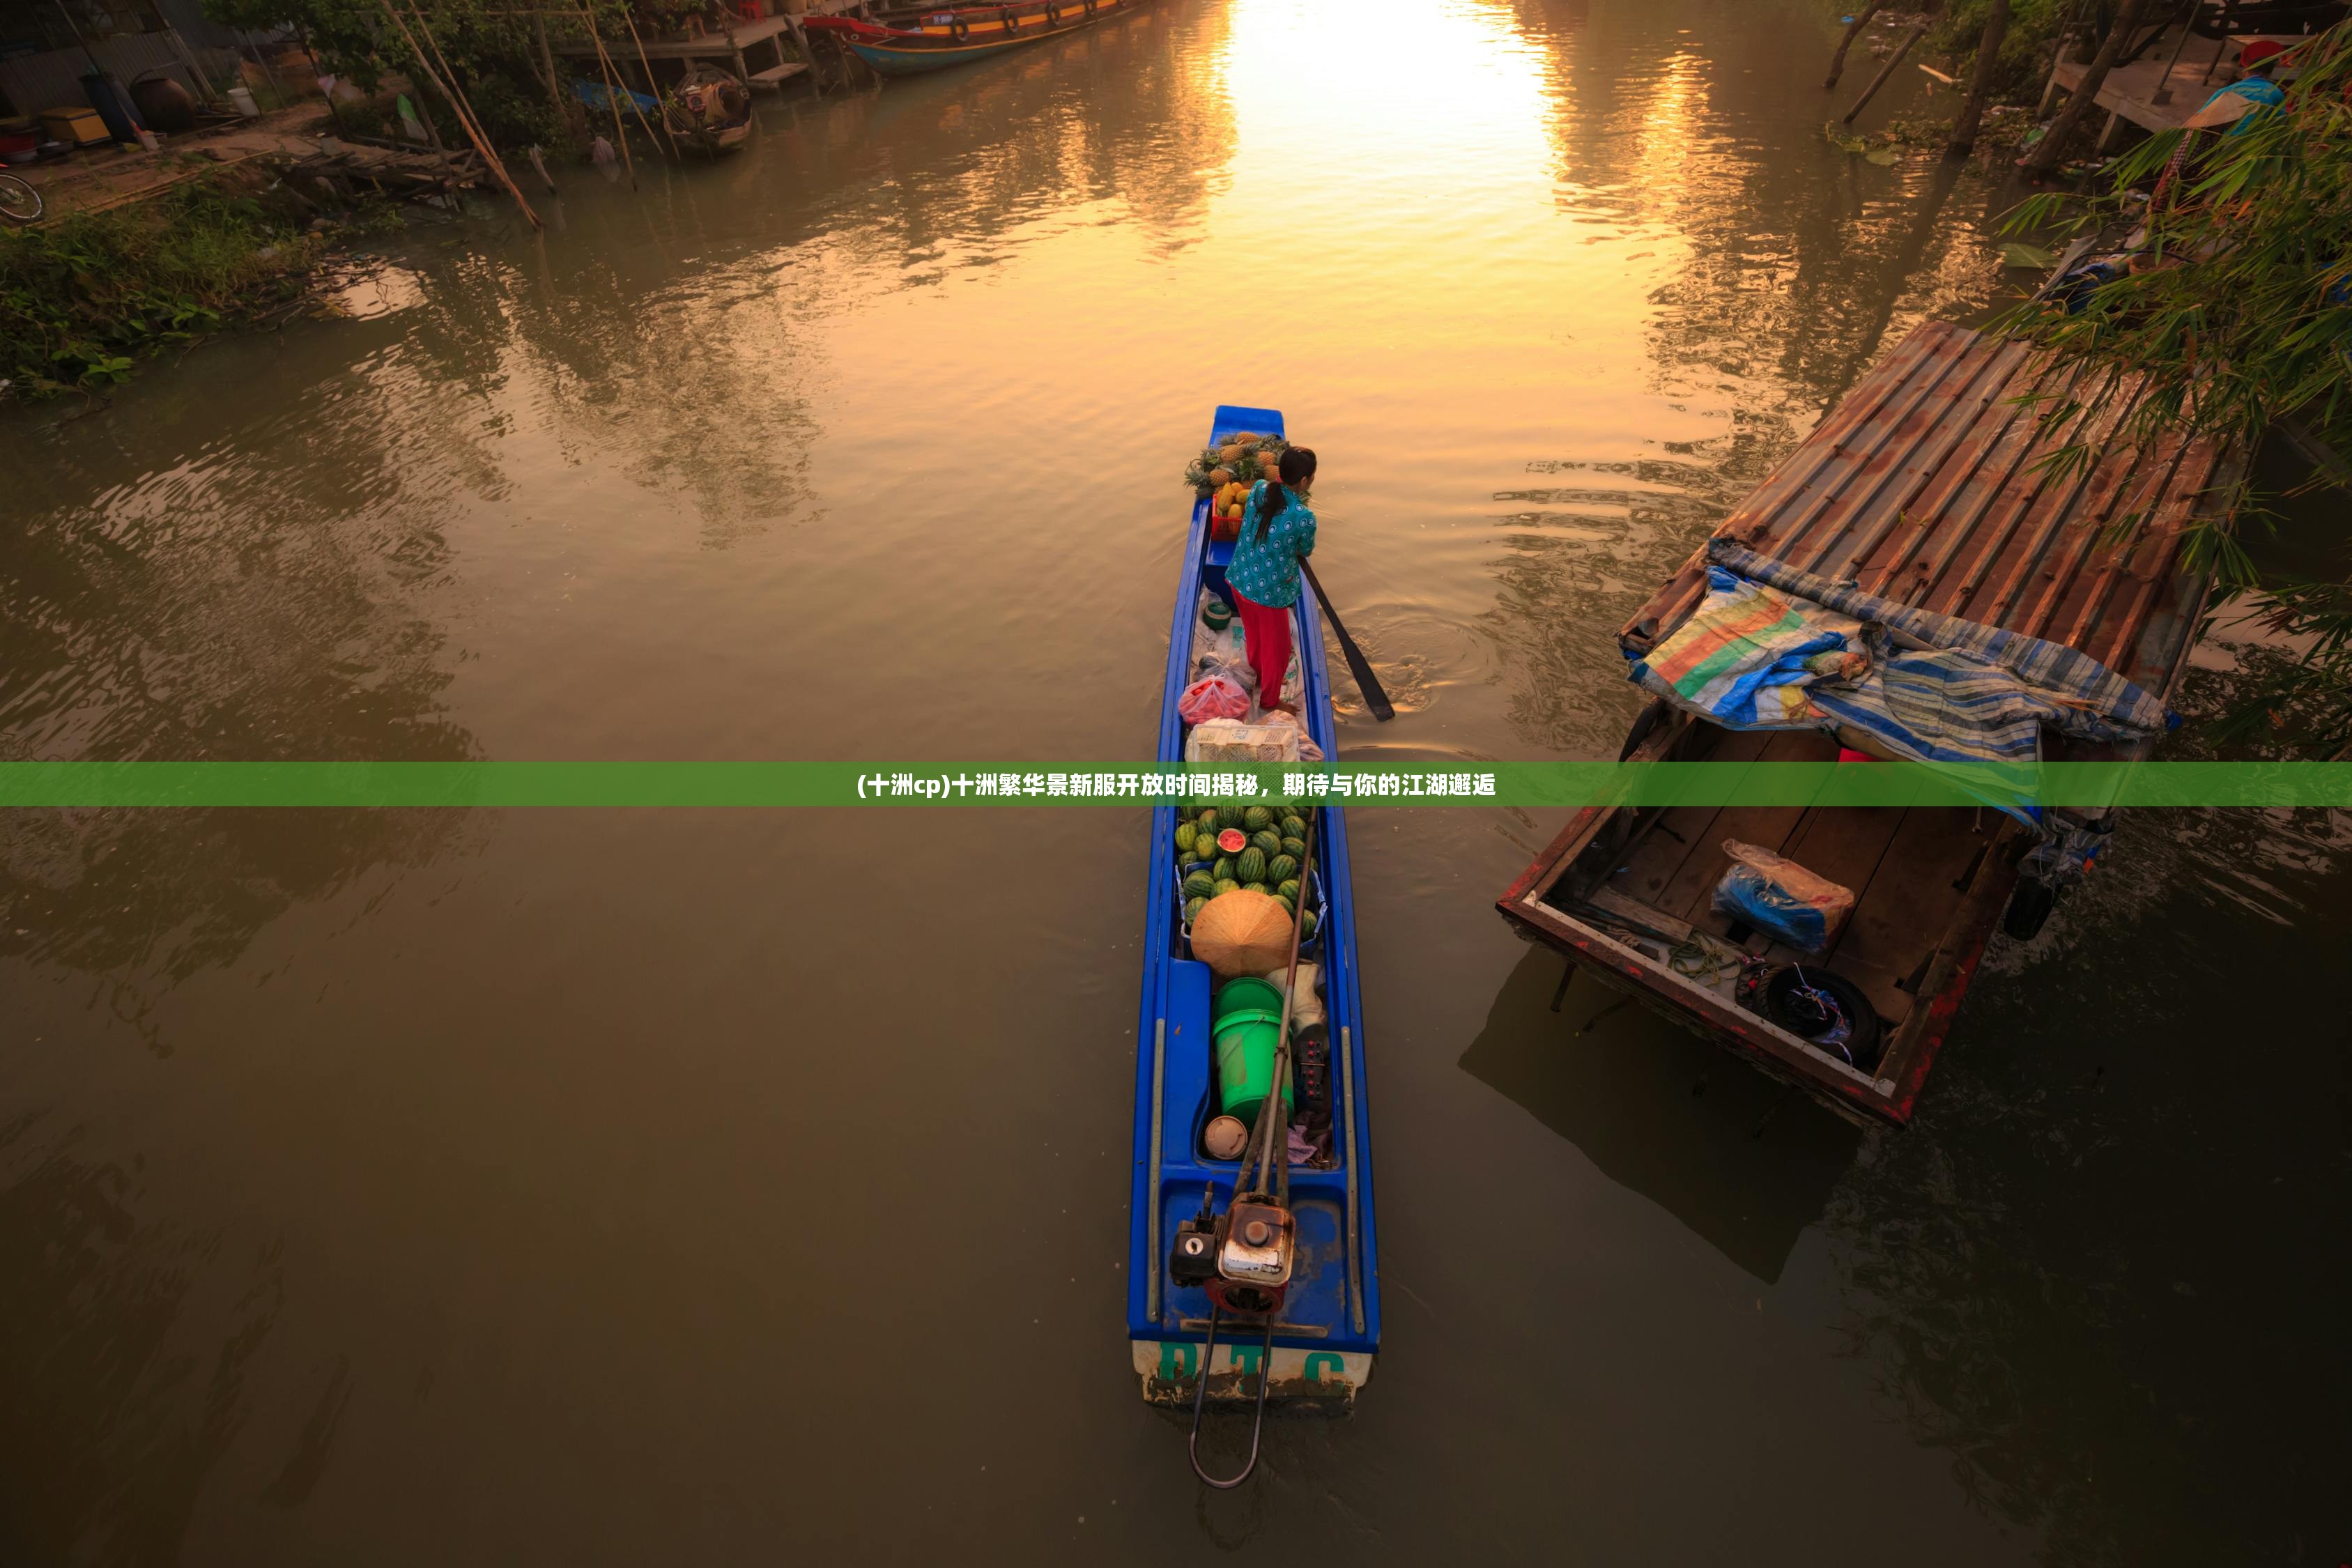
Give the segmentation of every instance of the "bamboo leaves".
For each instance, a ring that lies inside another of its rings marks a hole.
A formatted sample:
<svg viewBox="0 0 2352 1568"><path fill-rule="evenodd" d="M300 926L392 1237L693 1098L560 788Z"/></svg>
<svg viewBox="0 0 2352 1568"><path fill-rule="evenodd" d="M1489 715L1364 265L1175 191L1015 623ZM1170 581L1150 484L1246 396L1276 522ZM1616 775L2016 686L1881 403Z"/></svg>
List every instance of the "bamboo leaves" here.
<svg viewBox="0 0 2352 1568"><path fill-rule="evenodd" d="M2095 460L2099 443L2179 441L2185 434L2216 437L2251 453L2281 420L2294 420L2324 441L2352 447L2352 24L2342 24L2296 47L2284 104L2225 133L2169 132L2148 138L2113 163L2100 188L2085 195L2043 192L2017 207L2005 226L2004 264L2034 267L2048 254L2032 242L2055 235L2093 239L2078 270L2008 312L1996 326L2031 340L2060 360L2136 378L2141 387L2128 413L2102 431L2059 401L2042 408L2044 428L2066 431L2053 465L2071 469ZM2264 582L2238 530L2267 514L2243 488L2209 500L2184 542L2189 564L2214 573L2222 589L2258 588L2278 630L2308 641L2308 649L2269 676L2257 693L2270 724L2224 726L2242 738L2263 731L2275 743L2341 747L2352 740L2352 584ZM2341 469L2315 474L2306 485L2344 484Z"/></svg>

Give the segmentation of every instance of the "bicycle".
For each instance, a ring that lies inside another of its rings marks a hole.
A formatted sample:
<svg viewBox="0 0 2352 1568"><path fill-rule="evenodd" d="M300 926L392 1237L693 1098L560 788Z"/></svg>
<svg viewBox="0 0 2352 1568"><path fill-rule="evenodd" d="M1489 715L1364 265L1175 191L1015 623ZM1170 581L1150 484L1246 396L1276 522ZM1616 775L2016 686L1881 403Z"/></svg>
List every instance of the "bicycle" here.
<svg viewBox="0 0 2352 1568"><path fill-rule="evenodd" d="M0 172L0 221L19 225L31 224L41 217L44 208L42 198L35 187L17 176ZM5 163L0 163L0 171L5 171Z"/></svg>

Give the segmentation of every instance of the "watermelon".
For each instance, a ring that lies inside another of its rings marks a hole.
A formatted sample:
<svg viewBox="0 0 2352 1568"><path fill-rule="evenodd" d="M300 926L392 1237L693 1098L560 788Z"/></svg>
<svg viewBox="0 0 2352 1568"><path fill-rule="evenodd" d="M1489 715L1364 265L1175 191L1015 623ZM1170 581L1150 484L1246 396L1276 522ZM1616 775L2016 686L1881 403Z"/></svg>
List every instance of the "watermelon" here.
<svg viewBox="0 0 2352 1568"><path fill-rule="evenodd" d="M1281 905L1286 916L1295 916L1295 905L1293 900L1276 892L1274 896L1276 901Z"/></svg>
<svg viewBox="0 0 2352 1568"><path fill-rule="evenodd" d="M1284 818L1280 825L1279 830L1282 836L1287 838L1305 839L1307 827L1303 819L1296 816L1290 816Z"/></svg>
<svg viewBox="0 0 2352 1568"><path fill-rule="evenodd" d="M1243 826L1244 829L1254 834L1270 826L1274 820L1272 811L1263 806L1255 805L1244 808Z"/></svg>
<svg viewBox="0 0 2352 1568"><path fill-rule="evenodd" d="M1220 881L1234 880L1235 868L1234 858L1229 856L1220 856L1215 859L1211 873L1214 879Z"/></svg>
<svg viewBox="0 0 2352 1568"><path fill-rule="evenodd" d="M1279 879L1276 886L1276 894L1290 900L1295 908L1300 890L1300 884L1295 877Z"/></svg>
<svg viewBox="0 0 2352 1568"><path fill-rule="evenodd" d="M1189 900L1184 907L1183 915L1184 923L1188 926L1195 923L1209 900L1205 896L1197 896Z"/></svg>
<svg viewBox="0 0 2352 1568"><path fill-rule="evenodd" d="M1207 872L1196 870L1186 877L1183 883L1183 890L1187 898L1206 898L1213 895L1215 889L1215 879Z"/></svg>
<svg viewBox="0 0 2352 1568"><path fill-rule="evenodd" d="M1277 883L1297 878L1300 868L1299 860L1286 854L1269 856L1267 862L1267 879Z"/></svg>
<svg viewBox="0 0 2352 1568"><path fill-rule="evenodd" d="M1240 884L1229 878L1219 879L1215 885L1215 896L1221 897L1228 893L1240 890Z"/></svg>
<svg viewBox="0 0 2352 1568"><path fill-rule="evenodd" d="M1237 879L1246 884L1265 881L1266 872L1266 858L1258 848L1252 847L1242 850L1234 860L1234 873Z"/></svg>
<svg viewBox="0 0 2352 1568"><path fill-rule="evenodd" d="M1189 854L1192 850L1197 834L1196 824L1190 821L1179 822L1175 829L1174 839L1175 849L1180 857Z"/></svg>
<svg viewBox="0 0 2352 1568"><path fill-rule="evenodd" d="M1280 842L1280 853L1303 862L1307 853L1307 846L1303 839L1297 837L1286 836Z"/></svg>
<svg viewBox="0 0 2352 1568"><path fill-rule="evenodd" d="M1317 922L1315 912L1310 908L1300 914L1302 940L1312 937L1315 932Z"/></svg>
<svg viewBox="0 0 2352 1568"><path fill-rule="evenodd" d="M1222 852L1228 855L1238 855L1249 842L1247 837L1239 828L1228 828L1219 833L1216 837L1216 847Z"/></svg>
<svg viewBox="0 0 2352 1568"><path fill-rule="evenodd" d="M1280 853L1280 837L1270 830L1262 830L1249 836L1249 843L1255 846L1269 859Z"/></svg>
<svg viewBox="0 0 2352 1568"><path fill-rule="evenodd" d="M1244 883L1244 890L1255 892L1262 895L1270 896L1270 891L1264 883Z"/></svg>
<svg viewBox="0 0 2352 1568"><path fill-rule="evenodd" d="M1195 817L1196 835L1213 837L1218 829L1217 816L1213 808L1204 808Z"/></svg>

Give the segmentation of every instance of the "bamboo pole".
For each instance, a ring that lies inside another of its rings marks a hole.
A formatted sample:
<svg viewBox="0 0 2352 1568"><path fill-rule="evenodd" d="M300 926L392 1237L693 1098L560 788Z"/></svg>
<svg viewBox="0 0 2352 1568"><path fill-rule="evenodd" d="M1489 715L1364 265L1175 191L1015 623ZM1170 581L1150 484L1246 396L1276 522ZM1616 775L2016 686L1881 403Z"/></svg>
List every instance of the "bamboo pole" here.
<svg viewBox="0 0 2352 1568"><path fill-rule="evenodd" d="M440 79L391 0L379 0L380 5L407 44L427 79L457 112L462 125L488 166L503 184L534 227L543 229L543 224L518 185L458 101L455 90ZM417 20L421 28L424 25L421 13Z"/></svg>
<svg viewBox="0 0 2352 1568"><path fill-rule="evenodd" d="M604 68L612 86L608 88L618 124L623 132L625 160L632 179L633 189L637 188L633 154L625 146L625 121L620 121L621 98L627 94L627 108L648 131L649 139L653 139L653 129L644 110L636 102L634 89L627 87L625 77L604 43L600 33L595 39Z"/></svg>
<svg viewBox="0 0 2352 1568"><path fill-rule="evenodd" d="M620 114L618 91L609 56L605 52L592 13L584 4L580 6L580 14L587 23L599 63L604 72L608 94L608 106L613 117L615 142L621 153L634 190L638 188L632 154L629 150Z"/></svg>
<svg viewBox="0 0 2352 1568"><path fill-rule="evenodd" d="M1851 124L1868 104L1885 82L1894 73L1905 57L1927 29L1927 24L1920 24L1911 30L1890 55L1885 64L1843 118L1843 123Z"/></svg>
<svg viewBox="0 0 2352 1568"><path fill-rule="evenodd" d="M570 118L571 109L562 83L562 76L557 69L546 29L544 14L534 12L533 16L541 61L551 95L551 104L559 126L568 128L572 122Z"/></svg>
<svg viewBox="0 0 2352 1568"><path fill-rule="evenodd" d="M448 153L428 111L420 110L419 121L426 134L426 139L435 153L443 174L443 193L454 210L457 202L457 192L458 184L457 172ZM418 95L421 99L425 95L420 91Z"/></svg>
<svg viewBox="0 0 2352 1568"><path fill-rule="evenodd" d="M2166 105L2172 101L2172 94L2168 82L2193 30L2192 23L2194 16L2193 11L2189 22L2182 22L2180 37L2159 80L2148 101L2155 105Z"/></svg>
<svg viewBox="0 0 2352 1568"><path fill-rule="evenodd" d="M1883 0L1873 0L1860 7L1845 27L1833 56L1824 85L1824 90L1833 90L1841 79L1850 46L1883 7Z"/></svg>
<svg viewBox="0 0 2352 1568"><path fill-rule="evenodd" d="M421 8L421 0L407 0L418 29L441 68L454 108L469 137L483 153L486 160L496 165L497 172L521 205L536 227L540 224L536 214L523 201L518 182L490 150L489 139L461 85L457 72L439 48L436 37L431 33ZM542 179L548 179L542 165L539 171ZM554 190L552 180L548 180L551 191Z"/></svg>
<svg viewBox="0 0 2352 1568"><path fill-rule="evenodd" d="M625 16L648 85L648 89L659 101L661 98L641 36L635 26L633 14L625 10ZM662 133L668 141L673 159L682 163L683 154L677 144L675 131L669 124L665 105L659 118Z"/></svg>

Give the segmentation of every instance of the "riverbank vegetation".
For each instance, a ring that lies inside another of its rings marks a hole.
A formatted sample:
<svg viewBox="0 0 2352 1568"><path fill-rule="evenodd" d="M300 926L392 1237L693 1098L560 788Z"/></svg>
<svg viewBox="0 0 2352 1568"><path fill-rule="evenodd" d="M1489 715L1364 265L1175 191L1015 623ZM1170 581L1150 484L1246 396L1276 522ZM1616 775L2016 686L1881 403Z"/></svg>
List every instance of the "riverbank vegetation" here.
<svg viewBox="0 0 2352 1568"><path fill-rule="evenodd" d="M2112 274L2019 306L1998 323L2071 363L2146 377L2146 391L2121 416L2115 437L2156 449L2187 433L2216 437L2250 455L2280 432L2318 457L2299 489L2352 491L2352 473L2336 455L2352 447L2352 22L2297 46L2283 106L2243 121L2234 133L2174 131L2152 136L2121 156L2090 194L2047 193L2024 203L2011 222L2017 233L2074 232L2125 258ZM2306 754L2352 757L2352 563L2329 576L2282 579L2262 573L2243 533L2273 524L2271 500L2242 485L2236 495L2216 497L2189 539L2191 563L2214 572L2219 593L2252 595L2271 628L2296 650L2293 659L2273 666L2226 728L2238 737ZM2053 429L2074 424L2074 406L2055 402L2042 412ZM2089 455L2079 444L2062 447L2055 461L2080 462Z"/></svg>
<svg viewBox="0 0 2352 1568"><path fill-rule="evenodd" d="M1825 86L1837 88L1852 58L1883 68L1905 69L1908 58L1946 85L1925 111L1892 121L1879 132L1858 136L1832 127L1832 140L1854 152L1939 148L1949 159L1973 158L1990 169L2025 154L2044 170L2090 151L2091 135L2078 115L2063 114L2045 127L2032 117L2060 49L2073 47L2087 61L2105 20L2128 32L2132 23L2110 4L2085 7L2076 0L1951 0L1921 11L1881 4L1860 5L1846 18ZM1865 53L1853 58L1854 47L1868 38Z"/></svg>
<svg viewBox="0 0 2352 1568"><path fill-rule="evenodd" d="M596 135L613 129L586 109L574 89L575 80L617 89L625 71L646 64L640 46L646 40L698 31L716 23L720 0L572 0L561 5L518 5L508 0L203 0L206 14L227 26L258 30L292 26L306 39L321 69L337 75L365 100L333 106L345 132L399 137L403 132L394 98L384 87L407 88L408 110L455 146L468 140L467 119L491 146L506 153L537 147L586 156ZM562 48L593 41L599 51L593 60L565 58Z"/></svg>
<svg viewBox="0 0 2352 1568"><path fill-rule="evenodd" d="M346 84L329 102L343 133L401 137L395 94L405 90L413 116L431 122L444 142L463 146L467 134L452 104L432 86L442 79L465 95L480 128L501 148L586 146L586 117L550 50L544 11L471 0L400 0L398 11L382 0L203 0L206 15L226 26L263 32L291 26L304 38L320 68ZM605 12L601 25L620 28L620 8L610 0L592 0L557 11L559 30L573 19ZM362 101L341 101L356 89Z"/></svg>
<svg viewBox="0 0 2352 1568"><path fill-rule="evenodd" d="M0 375L11 395L32 399L107 387L127 380L140 359L229 325L260 320L298 302L319 259L354 232L399 224L397 214L366 211L331 220L281 186L272 190L262 178L226 171L179 185L155 200L96 212L66 214L39 226L0 230Z"/></svg>

